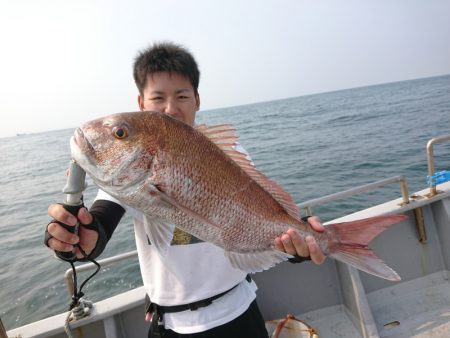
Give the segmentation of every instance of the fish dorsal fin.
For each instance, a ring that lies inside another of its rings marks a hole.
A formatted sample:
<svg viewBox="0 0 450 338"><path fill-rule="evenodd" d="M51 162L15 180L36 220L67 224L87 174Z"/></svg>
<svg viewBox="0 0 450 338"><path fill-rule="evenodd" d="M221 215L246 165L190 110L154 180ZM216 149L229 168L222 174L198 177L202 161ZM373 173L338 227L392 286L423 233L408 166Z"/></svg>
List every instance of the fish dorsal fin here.
<svg viewBox="0 0 450 338"><path fill-rule="evenodd" d="M204 124L195 126L196 131L197 130L206 136L217 145L224 151L227 149L232 149L237 143L236 129L232 125L228 124L216 125L208 126Z"/></svg>
<svg viewBox="0 0 450 338"><path fill-rule="evenodd" d="M300 213L298 208L290 194L286 192L283 188L256 169L253 163L246 154L238 150L239 145L237 141L238 139L235 128L231 124L227 124L208 126L204 124L194 127L197 130L206 136L214 143L254 180L266 191L271 194L274 198L290 216L297 220L300 220Z"/></svg>

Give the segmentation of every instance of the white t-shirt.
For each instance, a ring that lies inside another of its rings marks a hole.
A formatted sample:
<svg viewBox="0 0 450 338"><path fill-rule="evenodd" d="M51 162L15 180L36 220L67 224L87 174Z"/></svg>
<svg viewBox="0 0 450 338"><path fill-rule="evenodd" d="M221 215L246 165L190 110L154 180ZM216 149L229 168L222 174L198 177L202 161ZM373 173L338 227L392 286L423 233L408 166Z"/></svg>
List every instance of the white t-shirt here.
<svg viewBox="0 0 450 338"><path fill-rule="evenodd" d="M95 199L110 200L124 207L133 216L136 242L141 272L145 289L152 302L164 306L187 304L214 296L232 288L239 283L238 286L223 296L215 300L208 306L199 308L194 311L189 310L173 313L166 313L164 317L165 327L182 334L201 332L229 322L245 312L256 296L256 284L245 280L246 275L244 271L232 267L227 257L225 257L223 249L210 243L204 242L177 229L172 244L163 258L159 255L149 241L143 225L143 213L123 204L100 189Z"/></svg>

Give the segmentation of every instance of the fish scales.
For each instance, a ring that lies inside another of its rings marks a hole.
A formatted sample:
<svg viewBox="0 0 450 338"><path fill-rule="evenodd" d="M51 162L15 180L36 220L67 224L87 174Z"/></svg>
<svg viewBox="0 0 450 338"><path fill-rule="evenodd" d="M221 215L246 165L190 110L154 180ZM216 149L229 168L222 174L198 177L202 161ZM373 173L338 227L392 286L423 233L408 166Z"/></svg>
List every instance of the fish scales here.
<svg viewBox="0 0 450 338"><path fill-rule="evenodd" d="M204 135L181 123L174 124L172 120L163 119L164 129L164 146L160 148L155 157L158 163L150 180L165 192L187 208L209 220L214 226L207 231L189 222L184 213L174 213L175 209L160 209L166 213L162 214L156 210L152 210L163 218L171 220L178 226L204 240L212 242L232 251L252 251L270 248L274 238L288 229L288 224L295 224L278 203L250 177L231 159Z"/></svg>

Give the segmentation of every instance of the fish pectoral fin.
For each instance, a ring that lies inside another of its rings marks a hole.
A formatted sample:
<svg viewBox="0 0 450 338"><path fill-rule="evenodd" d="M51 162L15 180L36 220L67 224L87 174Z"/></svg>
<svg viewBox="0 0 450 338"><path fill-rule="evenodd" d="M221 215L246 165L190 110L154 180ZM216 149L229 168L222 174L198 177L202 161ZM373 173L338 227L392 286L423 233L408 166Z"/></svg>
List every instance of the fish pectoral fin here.
<svg viewBox="0 0 450 338"><path fill-rule="evenodd" d="M172 239L175 226L168 223L158 218L148 217L150 216L144 216L144 227L147 234L149 238L151 245L153 245L161 255L165 255L170 245Z"/></svg>
<svg viewBox="0 0 450 338"><path fill-rule="evenodd" d="M215 227L220 229L221 228L219 224L217 224L211 220L203 216L199 213L194 210L191 209L180 203L174 198L168 195L163 192L161 192L160 196L162 201L180 210L186 214L187 215L204 224Z"/></svg>
<svg viewBox="0 0 450 338"><path fill-rule="evenodd" d="M237 268L244 271L248 273L253 273L258 272L269 269L279 263L287 260L293 256L288 254L284 252L273 249L274 250L270 250L258 252L245 253L226 251L225 250L225 254L230 261L233 267Z"/></svg>

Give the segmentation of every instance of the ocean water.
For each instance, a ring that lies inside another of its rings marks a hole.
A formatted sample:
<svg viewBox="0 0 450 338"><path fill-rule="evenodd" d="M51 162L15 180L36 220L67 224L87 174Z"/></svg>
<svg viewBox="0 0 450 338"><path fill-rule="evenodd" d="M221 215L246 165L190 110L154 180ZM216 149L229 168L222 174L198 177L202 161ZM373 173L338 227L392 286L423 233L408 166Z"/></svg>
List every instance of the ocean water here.
<svg viewBox="0 0 450 338"><path fill-rule="evenodd" d="M233 123L237 128L241 144L247 149L258 168L285 188L298 203L397 175L405 175L408 181L410 194L426 187L425 179L427 174L426 142L433 137L450 134L450 75L438 77L359 88L200 112L197 121L210 124ZM67 310L70 300L63 277L70 264L57 260L43 244L43 230L49 219L47 212L48 204L63 200L62 188L65 184L65 171L70 160L69 139L74 129L69 129L0 139L0 317L8 330ZM142 285L137 259L132 259L111 267L105 267L84 290L88 299L96 301ZM314 213L326 221L400 196L398 183L371 192L315 208ZM135 249L133 227L130 219L126 216L117 229L102 257L103 258ZM450 170L450 143L435 147L436 170ZM91 204L97 190L88 178L88 187L85 193L86 206Z"/></svg>

